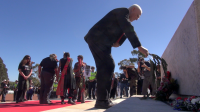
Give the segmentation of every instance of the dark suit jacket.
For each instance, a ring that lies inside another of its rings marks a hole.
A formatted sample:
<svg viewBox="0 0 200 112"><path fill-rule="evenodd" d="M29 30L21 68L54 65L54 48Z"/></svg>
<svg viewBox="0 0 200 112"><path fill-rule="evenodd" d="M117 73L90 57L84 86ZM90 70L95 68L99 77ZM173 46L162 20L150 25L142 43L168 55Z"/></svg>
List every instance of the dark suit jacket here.
<svg viewBox="0 0 200 112"><path fill-rule="evenodd" d="M135 48L141 46L141 44L132 25L131 24L127 19L129 15L129 10L126 8L118 8L111 11L107 14L98 22L92 27L84 38L87 43L91 43L89 42L111 46L120 38L123 33L125 33L125 34L121 39L119 42L120 45L122 45L124 41L128 38L133 48Z"/></svg>

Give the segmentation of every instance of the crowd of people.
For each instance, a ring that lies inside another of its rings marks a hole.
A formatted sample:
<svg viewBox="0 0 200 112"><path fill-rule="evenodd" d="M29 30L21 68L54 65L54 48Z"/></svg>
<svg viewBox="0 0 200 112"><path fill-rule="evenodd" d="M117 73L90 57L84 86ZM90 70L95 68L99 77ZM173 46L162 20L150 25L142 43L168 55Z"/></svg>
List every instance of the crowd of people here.
<svg viewBox="0 0 200 112"><path fill-rule="evenodd" d="M142 10L140 6L135 4L128 8L117 8L112 10L108 13L93 26L84 37L85 42L87 43L90 50L94 58L96 66L97 72L92 73L88 80L89 99L91 98L96 99L95 108L107 108L111 107L116 104L110 100L110 97L115 97L115 93L120 90L120 98L124 92L128 97L128 83L130 78L130 87L131 95L137 92L133 87L137 88L136 87L136 81L134 80L137 76L135 75L131 76L130 74L134 66L124 67L128 69L123 69L123 72L120 77L116 79L114 73L115 64L111 54L111 48L121 46L127 38L130 42L133 48L136 48L147 57L149 53L147 49L142 46L131 22L139 19L142 13ZM87 78L82 74L86 73L86 69L83 69L88 66L83 60L83 56L81 55L77 56L78 60L75 64L72 70L72 63L73 59L71 58L69 53L64 53L63 58L58 61L56 54L52 54L48 57L43 59L40 64L38 68L38 72L41 83L40 93L39 96L40 104L51 104L51 101L49 100L50 94L52 90L53 85L55 76L58 83L57 88L53 93L61 97L61 103L65 104L64 100L67 96L65 95L68 94L68 103L73 104L77 101L78 102L85 103L85 94L86 82ZM19 72L18 85L18 90L16 96L16 103L24 101L25 94L28 89L29 91L29 84L28 80L31 75L32 71L32 66L31 57L27 54L20 63L18 68ZM143 84L142 93L145 95L146 91L145 89L150 81L148 78L143 79ZM149 70L148 65L144 64L142 66L145 70ZM59 62L59 66L57 66L57 62ZM121 91L125 88L125 92ZM155 86L151 85L152 89ZM151 90L154 92L154 89Z"/></svg>
<svg viewBox="0 0 200 112"><path fill-rule="evenodd" d="M46 103L40 98L43 94L40 94L42 84L43 86L42 91L46 91L43 89L48 89L45 94L43 97L47 99L43 100L47 103L51 103L49 99L52 98L58 98L58 95L60 95L62 105L63 104L65 104L64 99L68 98L68 103L72 104L76 104L75 103L76 98L78 102L80 102L84 103L84 99L87 98L88 100L92 99L96 99L97 95L96 93L97 81L96 77L97 71L95 71L95 67L93 65L91 68L90 72L91 72L89 77L81 77L81 75L83 75L85 63L83 61L83 56L79 55L78 58L79 61L74 65L74 68L71 72L70 69L67 73L71 75L65 75L64 77L60 76L60 75L56 77L55 73L48 75L44 76L44 79L48 81L47 82L51 81L53 82L49 84L49 82L45 87L43 82L45 82L41 79L41 84L40 86L33 85L33 83L31 79L27 79L27 81L24 86L23 91L19 85L24 82L22 80L18 85L18 80L16 80L14 85L13 86L14 95L13 96L13 101L20 102L28 100L32 100L32 96L37 93L38 98L41 102L41 104ZM119 68L123 71L122 72L118 77L117 74L113 74L111 87L110 98L116 99L117 98L128 97L134 95L144 95L144 98L148 98L151 93L151 95L155 95L155 93L160 84L161 80L160 71L160 66L157 66L156 79L156 84L153 78L151 77L150 72L150 64L148 61L144 61L144 58L139 58L138 61L138 68L135 68L135 66L122 66ZM9 80L4 80L1 84L3 91L1 92L2 98L1 102L5 102L5 98L8 88L10 88ZM64 53L63 59L62 57L59 62L58 71L63 71L64 65L66 64L67 60L63 62L61 62L69 57L69 53ZM61 95L57 93L56 93L58 86L58 82L60 78L64 78L63 91L65 92ZM25 56L26 57L22 61L25 59L28 60L27 63L28 65L31 57ZM50 57L45 58L45 60L56 56L55 54L51 54ZM44 65L44 58L41 63L39 68L46 65ZM79 62L83 63L82 68L78 68L79 64ZM86 87L81 87L80 85L81 81L84 86ZM56 66L58 62L56 58L54 58L56 62L55 66ZM16 97L18 93L22 95L20 96ZM25 74L30 74L27 72L22 72ZM48 80L47 80L49 76L53 76ZM19 77L19 81L20 79L21 75L20 73ZM84 78L84 83L83 81L81 78ZM49 67L49 65L51 63L47 63ZM27 70L31 71L32 70L26 69ZM45 66L44 69L42 70L45 70ZM42 77L39 75L40 78ZM17 90L21 89L20 91ZM84 91L81 90L84 89Z"/></svg>

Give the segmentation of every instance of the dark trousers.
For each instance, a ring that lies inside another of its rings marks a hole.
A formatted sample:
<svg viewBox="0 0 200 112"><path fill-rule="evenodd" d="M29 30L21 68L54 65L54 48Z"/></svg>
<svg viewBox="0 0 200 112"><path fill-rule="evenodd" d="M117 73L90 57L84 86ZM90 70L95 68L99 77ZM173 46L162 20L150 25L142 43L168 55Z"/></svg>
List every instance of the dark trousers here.
<svg viewBox="0 0 200 112"><path fill-rule="evenodd" d="M88 82L88 86L90 86L88 88L89 98L91 98L91 92L92 92L92 96L94 100L95 98L95 91L96 81L92 81L94 82ZM92 90L93 91L91 91L91 90Z"/></svg>
<svg viewBox="0 0 200 112"><path fill-rule="evenodd" d="M115 98L116 90L118 89L114 88L112 90L111 88L110 98L114 98L113 99Z"/></svg>
<svg viewBox="0 0 200 112"><path fill-rule="evenodd" d="M128 84L126 83L121 83L120 88L121 89L120 93L120 97L122 97L122 94L124 88L125 90L127 98L128 96Z"/></svg>
<svg viewBox="0 0 200 112"><path fill-rule="evenodd" d="M13 97L13 101L17 101L16 100L17 91L14 91Z"/></svg>
<svg viewBox="0 0 200 112"><path fill-rule="evenodd" d="M32 95L34 94L30 93L27 93L27 100L32 100Z"/></svg>
<svg viewBox="0 0 200 112"><path fill-rule="evenodd" d="M41 83L40 98L40 103L48 103L49 99L48 100L49 93L53 84L54 78L54 74L44 71L42 71L41 74Z"/></svg>
<svg viewBox="0 0 200 112"><path fill-rule="evenodd" d="M51 94L52 94L52 98L57 98L56 91L52 91Z"/></svg>
<svg viewBox="0 0 200 112"><path fill-rule="evenodd" d="M104 45L103 43L99 44L92 42L89 41L91 40L87 40L88 42L89 47L91 51L95 61L97 69L97 76L96 74L97 82L97 101L108 101L109 99L111 88L112 77L114 72L115 64L111 54L111 46L109 45Z"/></svg>
<svg viewBox="0 0 200 112"><path fill-rule="evenodd" d="M2 100L0 101L5 102L6 91L5 93L3 90L2 95Z"/></svg>
<svg viewBox="0 0 200 112"><path fill-rule="evenodd" d="M23 101L24 99L25 93L27 88L26 81L27 80L23 80L18 82L20 83L17 85L19 85L18 88L17 94L16 97L16 101ZM22 86L22 87L21 88L21 86Z"/></svg>
<svg viewBox="0 0 200 112"><path fill-rule="evenodd" d="M137 80L133 78L130 80L130 98L132 95L136 95L137 93Z"/></svg>
<svg viewBox="0 0 200 112"><path fill-rule="evenodd" d="M76 90L74 91L74 95L73 99L77 99L77 94L78 96L78 100L82 102L85 102L85 89L83 86L82 88L80 87L81 79L82 78L84 79L82 79L83 83L82 81L83 85L85 85L85 79L83 77L75 77L76 81Z"/></svg>
<svg viewBox="0 0 200 112"><path fill-rule="evenodd" d="M143 81L143 79L139 79L141 80L138 80L137 93L137 95L141 95L142 91Z"/></svg>
<svg viewBox="0 0 200 112"><path fill-rule="evenodd" d="M67 89L69 90L68 93L68 99L73 98L74 98L74 89ZM61 96L60 95L61 99L65 99L66 97L65 98L66 94L65 96Z"/></svg>

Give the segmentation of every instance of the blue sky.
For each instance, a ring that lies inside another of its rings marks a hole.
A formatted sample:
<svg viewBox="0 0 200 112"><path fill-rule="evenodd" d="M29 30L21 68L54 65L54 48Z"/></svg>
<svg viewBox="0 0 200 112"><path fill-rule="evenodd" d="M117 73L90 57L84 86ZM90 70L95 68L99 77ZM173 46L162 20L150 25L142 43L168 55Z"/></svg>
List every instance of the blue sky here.
<svg viewBox="0 0 200 112"><path fill-rule="evenodd" d="M142 45L148 49L150 53L153 53L161 56L175 32L190 6L193 0L0 0L0 56L3 60L8 70L8 75L11 81L18 79L18 67L19 63L25 55L30 55L33 62L40 63L42 59L53 53L57 54L58 59L62 58L64 51L69 52L74 61L73 64L77 61L77 55L84 55L84 61L89 65L95 66L95 62L86 42L84 41L84 37L90 28L111 10L115 8L126 7L127 8L133 4L139 4L144 11L139 20L132 22L136 32ZM115 72L120 72L117 63L124 59L128 59L132 57L131 52L133 49L130 43L127 39L122 46L116 48L112 48L112 55L115 61Z"/></svg>

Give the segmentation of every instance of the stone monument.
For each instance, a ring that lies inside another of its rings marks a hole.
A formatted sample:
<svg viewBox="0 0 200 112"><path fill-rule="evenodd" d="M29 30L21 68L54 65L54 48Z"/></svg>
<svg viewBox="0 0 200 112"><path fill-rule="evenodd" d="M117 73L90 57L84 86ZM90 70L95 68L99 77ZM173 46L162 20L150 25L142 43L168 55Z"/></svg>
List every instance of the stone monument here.
<svg viewBox="0 0 200 112"><path fill-rule="evenodd" d="M179 94L186 95L195 95L200 96L200 0L194 0L191 5L187 12L169 43L162 56L162 58L164 58L168 65L167 69L171 72L173 78L177 79L180 86L179 90ZM164 72L162 70L162 76L164 76Z"/></svg>

